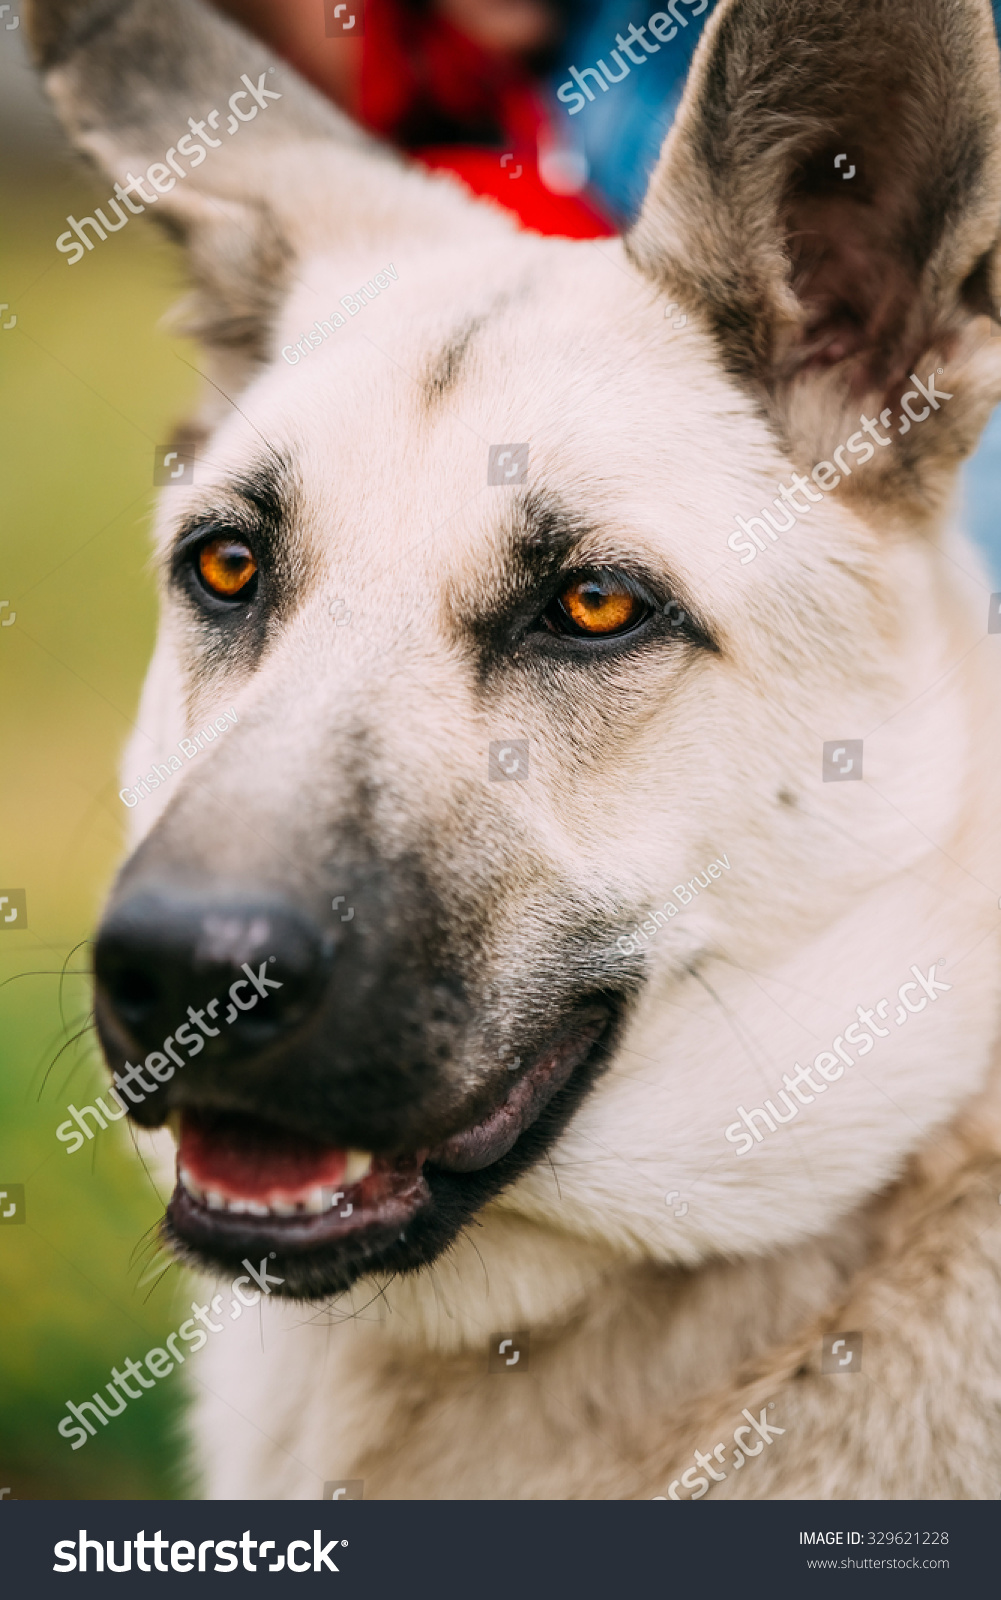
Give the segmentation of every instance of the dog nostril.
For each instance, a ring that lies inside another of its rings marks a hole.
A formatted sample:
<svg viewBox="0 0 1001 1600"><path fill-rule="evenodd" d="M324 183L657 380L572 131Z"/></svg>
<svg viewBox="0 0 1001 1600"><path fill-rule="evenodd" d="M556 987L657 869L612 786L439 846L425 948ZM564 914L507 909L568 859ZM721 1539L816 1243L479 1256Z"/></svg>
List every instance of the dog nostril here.
<svg viewBox="0 0 1001 1600"><path fill-rule="evenodd" d="M104 983L108 996L116 1011L125 1021L135 1024L143 1022L158 1003L161 996L159 984L148 973L137 967L124 967L113 973L105 976Z"/></svg>

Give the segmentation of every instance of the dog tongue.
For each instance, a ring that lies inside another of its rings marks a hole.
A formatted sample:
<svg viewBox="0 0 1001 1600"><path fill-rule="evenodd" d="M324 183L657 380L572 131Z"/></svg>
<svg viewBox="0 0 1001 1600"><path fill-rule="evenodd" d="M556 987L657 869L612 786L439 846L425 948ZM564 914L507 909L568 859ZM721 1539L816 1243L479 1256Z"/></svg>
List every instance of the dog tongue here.
<svg viewBox="0 0 1001 1600"><path fill-rule="evenodd" d="M234 1196L263 1199L276 1192L292 1195L319 1185L335 1188L342 1183L348 1162L348 1150L321 1145L306 1137L276 1129L256 1119L235 1115L205 1116L186 1111L182 1115L178 1148L178 1161L203 1189L219 1191Z"/></svg>

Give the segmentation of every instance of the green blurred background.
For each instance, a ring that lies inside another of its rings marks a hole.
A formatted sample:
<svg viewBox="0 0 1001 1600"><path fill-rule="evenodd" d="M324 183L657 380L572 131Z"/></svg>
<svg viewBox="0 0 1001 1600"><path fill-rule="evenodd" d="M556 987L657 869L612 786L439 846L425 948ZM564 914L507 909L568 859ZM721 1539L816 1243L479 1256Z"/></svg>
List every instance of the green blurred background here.
<svg viewBox="0 0 1001 1600"><path fill-rule="evenodd" d="M120 1122L70 1156L54 1135L69 1102L89 1104L103 1081L90 1032L56 1056L88 1018L90 1001L85 978L57 976L65 962L77 974L88 966L87 938L121 851L124 813L115 776L153 641L156 597L148 562L153 454L196 393L195 352L157 329L180 287L180 258L139 218L70 268L53 246L68 212L85 216L108 191L57 144L31 91L19 32L0 33L3 161L0 172L0 325L16 315L16 326L0 330L0 594L17 620L0 631L0 895L12 887L27 891L27 930L0 927L0 1182L26 1185L26 1221L0 1226L0 1488L14 1498L147 1498L188 1493L180 1447L181 1387L176 1369L76 1452L56 1430L67 1401L89 1397L128 1355L139 1358L182 1320L191 1298L175 1266L158 1278L152 1234L163 1207Z"/></svg>

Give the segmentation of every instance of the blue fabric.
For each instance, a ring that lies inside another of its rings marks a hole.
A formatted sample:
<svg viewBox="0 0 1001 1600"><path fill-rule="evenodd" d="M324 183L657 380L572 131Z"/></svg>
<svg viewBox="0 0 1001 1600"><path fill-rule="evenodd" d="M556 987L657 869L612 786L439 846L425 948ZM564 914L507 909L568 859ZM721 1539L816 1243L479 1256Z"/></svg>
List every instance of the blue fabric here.
<svg viewBox="0 0 1001 1600"><path fill-rule="evenodd" d="M587 80L596 98L571 115L566 103L557 103L562 128L575 147L586 155L592 183L622 226L634 218L666 133L676 112L693 54L705 24L715 7L715 0L696 18L690 14L702 0L676 0L676 15L690 19L673 38L633 66L620 50L618 55L628 69L626 77L600 92L592 78ZM553 93L570 79L570 68L593 68L600 58L615 75L620 70L612 56L618 34L625 36L630 24L640 27L662 8L657 0L575 0L571 30L563 47L565 63L550 79ZM643 57L643 48L634 46L633 53ZM647 33L651 45L658 40Z"/></svg>
<svg viewBox="0 0 1001 1600"><path fill-rule="evenodd" d="M715 6L716 0L698 17L690 16L699 0L676 0L675 15L688 16L688 24L642 62L631 65L620 49L619 57L630 70L622 79L601 92L592 78L586 79L596 97L571 116L566 102L556 101L560 124L568 141L587 158L591 182L619 224L625 227L635 216L666 133L680 101L694 49ZM620 70L612 55L619 32L625 36L631 23L641 28L668 0L573 0L571 29L562 51L565 64L549 79L553 95L566 82L576 89L568 71L572 65L580 72L603 59L613 74ZM1001 494L1001 410L995 412L977 452L964 471L962 485L965 525L988 557L995 582L1001 587L1001 518L994 509ZM996 24L1001 18L1001 0L993 0Z"/></svg>

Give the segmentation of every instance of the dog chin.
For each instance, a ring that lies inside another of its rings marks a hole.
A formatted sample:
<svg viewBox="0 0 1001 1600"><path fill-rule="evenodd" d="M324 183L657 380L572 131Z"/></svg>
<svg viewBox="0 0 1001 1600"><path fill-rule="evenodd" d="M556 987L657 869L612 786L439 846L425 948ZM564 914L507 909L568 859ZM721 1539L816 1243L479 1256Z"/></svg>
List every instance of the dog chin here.
<svg viewBox="0 0 1001 1600"><path fill-rule="evenodd" d="M410 1273L434 1262L485 1203L546 1154L605 1065L618 1019L618 1002L602 998L577 1011L573 1027L495 1090L487 1112L478 1101L476 1116L460 1129L410 1152L381 1152L342 1148L254 1114L188 1106L168 1117L177 1145L177 1182L164 1221L165 1238L179 1256L201 1269L232 1272L266 1257L277 1295L298 1300L324 1298L344 1291L363 1275Z"/></svg>

